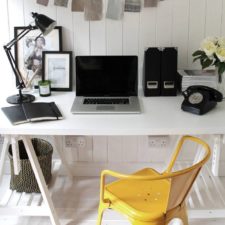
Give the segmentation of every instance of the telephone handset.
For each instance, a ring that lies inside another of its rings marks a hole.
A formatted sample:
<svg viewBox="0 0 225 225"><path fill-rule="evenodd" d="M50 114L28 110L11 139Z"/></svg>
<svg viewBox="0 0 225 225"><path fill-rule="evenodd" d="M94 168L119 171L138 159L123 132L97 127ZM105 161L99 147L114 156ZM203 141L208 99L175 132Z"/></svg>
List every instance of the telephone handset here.
<svg viewBox="0 0 225 225"><path fill-rule="evenodd" d="M181 107L184 111L187 111L196 114L201 115L206 113L212 109L216 106L217 102L221 102L223 99L223 95L218 91L212 88L205 86L196 85L188 87L183 93L182 91L182 93L185 99L184 100Z"/></svg>

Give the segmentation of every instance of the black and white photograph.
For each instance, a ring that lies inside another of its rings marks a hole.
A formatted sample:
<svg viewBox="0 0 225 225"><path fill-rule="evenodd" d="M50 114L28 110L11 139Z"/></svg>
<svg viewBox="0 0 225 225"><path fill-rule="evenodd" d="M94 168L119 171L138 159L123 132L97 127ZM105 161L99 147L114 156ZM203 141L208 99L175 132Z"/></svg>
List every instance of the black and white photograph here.
<svg viewBox="0 0 225 225"><path fill-rule="evenodd" d="M51 90L56 91L71 91L72 89L72 66L71 62L72 58L72 51L55 52L53 51L44 51L43 54L43 80L50 80L51 82Z"/></svg>
<svg viewBox="0 0 225 225"><path fill-rule="evenodd" d="M42 66L42 51L62 51L62 34L61 27L55 27L52 32L45 36L41 36L38 29L33 30L26 35L20 42L18 42L15 48L15 56L16 62L20 71L24 82L27 88L31 88L35 86L36 88L38 81L42 79L42 75L43 71ZM15 27L14 32L15 32L15 36L21 32L25 27Z"/></svg>

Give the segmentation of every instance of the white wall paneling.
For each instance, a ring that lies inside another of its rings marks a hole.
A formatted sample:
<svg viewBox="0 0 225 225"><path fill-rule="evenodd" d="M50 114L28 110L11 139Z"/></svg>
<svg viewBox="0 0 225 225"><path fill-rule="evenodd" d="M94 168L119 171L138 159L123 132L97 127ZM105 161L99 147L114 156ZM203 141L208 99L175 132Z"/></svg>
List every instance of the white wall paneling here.
<svg viewBox="0 0 225 225"><path fill-rule="evenodd" d="M224 36L225 36L225 0L222 0L222 10L221 25L221 35Z"/></svg>
<svg viewBox="0 0 225 225"><path fill-rule="evenodd" d="M189 20L189 32L188 51L188 64L190 68L199 68L199 62L197 62L193 63L193 60L192 53L200 47L200 43L205 36L205 32L206 12L206 0L197 0L199 1L194 0L190 0Z"/></svg>
<svg viewBox="0 0 225 225"><path fill-rule="evenodd" d="M123 157L122 150L123 149L122 142L123 141L122 137L118 136L112 136L108 137L108 162L121 162L123 161Z"/></svg>
<svg viewBox="0 0 225 225"><path fill-rule="evenodd" d="M103 1L103 19L99 21L90 21L90 54L93 55L106 55L106 20L105 16L106 8L106 1Z"/></svg>
<svg viewBox="0 0 225 225"><path fill-rule="evenodd" d="M99 21L85 21L84 16L82 12L71 12L71 0L69 2L67 8L63 7L54 6L54 0L50 0L47 7L37 4L35 0L1 0L0 15L2 19L2 29L0 41L1 46L13 37L14 26L21 26L28 25L32 20L30 12L35 11L46 14L56 20L59 25L63 26L63 44L64 50L73 50L75 55L105 55L129 55L134 54L139 56L139 84L141 87L144 49L150 46L174 46L178 47L178 66L180 69L191 68L200 68L199 62L192 63L193 59L192 54L198 48L201 41L206 35L225 35L225 0L173 0L161 1L157 7L149 8L142 8L141 13L136 13L124 12L124 19L118 21L105 18L105 14L107 7L107 0L103 0L104 4L104 13L103 20ZM1 63L4 71L10 73L11 71L7 63ZM10 80L10 75L8 79L10 87L15 85ZM3 55L3 50L1 49L0 54ZM1 57L1 62L6 59Z"/></svg>
<svg viewBox="0 0 225 225"><path fill-rule="evenodd" d="M63 45L63 49L67 51L69 51L73 50L74 39L73 34L73 22L72 13L70 9L70 7L68 8L64 7L58 7L57 5L57 25L62 26L63 32L62 31ZM70 6L71 5L71 1L73 0L69 0L68 5Z"/></svg>
<svg viewBox="0 0 225 225"><path fill-rule="evenodd" d="M144 51L149 47L157 46L156 45L156 8L151 7L149 8L143 8L140 14L140 19L139 38L139 87L142 83L142 73L143 69Z"/></svg>
<svg viewBox="0 0 225 225"><path fill-rule="evenodd" d="M187 68L188 66L188 36L189 16L189 0L172 0L172 12L173 16L172 21L173 21L172 32L172 46L178 47L178 67L181 68Z"/></svg>
<svg viewBox="0 0 225 225"><path fill-rule="evenodd" d="M135 162L137 161L138 153L138 137L128 136L124 136L122 142L122 153L123 161L126 162Z"/></svg>
<svg viewBox="0 0 225 225"><path fill-rule="evenodd" d="M221 34L221 26L222 12L223 6L222 8L223 3L222 0L217 0L213 1L209 0L206 0L206 19L205 36L220 36Z"/></svg>
<svg viewBox="0 0 225 225"><path fill-rule="evenodd" d="M96 162L107 162L108 158L108 154L107 153L108 151L107 136L95 136L97 137L93 137L93 161Z"/></svg>
<svg viewBox="0 0 225 225"><path fill-rule="evenodd" d="M170 0L166 0L168 1L160 1L159 3L159 7L157 7L156 30L156 45L161 47L170 47L172 44L172 25L173 27L172 1Z"/></svg>

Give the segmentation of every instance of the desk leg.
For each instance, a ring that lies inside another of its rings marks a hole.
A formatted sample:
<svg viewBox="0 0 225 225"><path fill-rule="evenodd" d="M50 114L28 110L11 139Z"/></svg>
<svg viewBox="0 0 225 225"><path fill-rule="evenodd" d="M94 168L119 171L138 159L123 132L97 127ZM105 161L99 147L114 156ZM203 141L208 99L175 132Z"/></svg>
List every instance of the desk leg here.
<svg viewBox="0 0 225 225"><path fill-rule="evenodd" d="M220 160L221 150L223 146L223 135L214 135L213 151L212 158L212 172L214 176L220 176L220 172L219 168Z"/></svg>
<svg viewBox="0 0 225 225"><path fill-rule="evenodd" d="M26 151L28 155L31 165L37 181L43 198L47 205L49 209L49 214L52 224L53 225L60 225L59 220L57 215L51 198L45 181L43 174L41 169L36 155L30 138L29 136L22 136L22 139L24 143Z"/></svg>
<svg viewBox="0 0 225 225"><path fill-rule="evenodd" d="M56 136L53 136L53 139L54 151L55 149L58 154L60 158L62 163L65 167L65 169L70 178L73 178L73 174L72 170L71 170L69 165L63 153L59 147L57 146L61 146L59 144L59 142Z"/></svg>
<svg viewBox="0 0 225 225"><path fill-rule="evenodd" d="M4 141L1 154L0 163L0 182L1 184L3 174L4 172L4 164L6 159L6 155L9 147L10 141L10 137L7 135L4 136Z"/></svg>

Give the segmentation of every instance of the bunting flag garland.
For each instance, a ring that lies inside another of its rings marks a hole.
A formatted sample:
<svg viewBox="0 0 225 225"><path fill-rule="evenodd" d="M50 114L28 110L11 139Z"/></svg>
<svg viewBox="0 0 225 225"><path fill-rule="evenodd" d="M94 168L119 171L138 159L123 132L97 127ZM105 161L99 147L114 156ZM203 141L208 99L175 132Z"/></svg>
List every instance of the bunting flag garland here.
<svg viewBox="0 0 225 225"><path fill-rule="evenodd" d="M144 0L144 7L155 7L158 5L158 1L160 0Z"/></svg>
<svg viewBox="0 0 225 225"><path fill-rule="evenodd" d="M125 0L110 0L109 2L108 0L108 5L106 15L106 17L111 19L118 20L122 19L124 14L124 12Z"/></svg>
<svg viewBox="0 0 225 225"><path fill-rule="evenodd" d="M37 4L44 5L42 6L47 6L49 2L49 0L37 0Z"/></svg>
<svg viewBox="0 0 225 225"><path fill-rule="evenodd" d="M103 16L103 0L71 0L71 8L72 12L84 12L84 16L85 20L101 20ZM108 0L107 12L106 13L106 18L117 20L118 20L122 19L124 15L124 11L129 12L140 12L141 10L141 1L143 0ZM164 1L162 0L144 0L144 7L157 7L159 1ZM54 0L54 5L58 6L67 7L68 5L68 1L70 0ZM44 6L48 6L49 0L36 0L36 3Z"/></svg>
<svg viewBox="0 0 225 225"><path fill-rule="evenodd" d="M103 15L102 16L103 12L103 4L102 0L85 0L84 5L84 14L85 20L101 20Z"/></svg>
<svg viewBox="0 0 225 225"><path fill-rule="evenodd" d="M54 0L54 5L58 6L67 7L68 3L68 0Z"/></svg>
<svg viewBox="0 0 225 225"><path fill-rule="evenodd" d="M141 10L141 0L125 0L125 11L130 12L140 12Z"/></svg>
<svg viewBox="0 0 225 225"><path fill-rule="evenodd" d="M72 7L71 7L73 12L83 12L84 10L84 0L72 0Z"/></svg>

